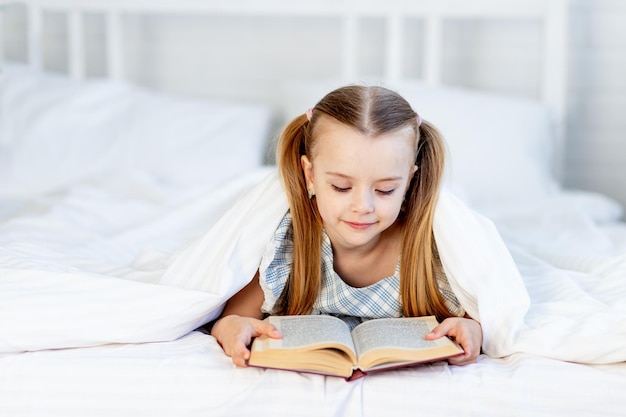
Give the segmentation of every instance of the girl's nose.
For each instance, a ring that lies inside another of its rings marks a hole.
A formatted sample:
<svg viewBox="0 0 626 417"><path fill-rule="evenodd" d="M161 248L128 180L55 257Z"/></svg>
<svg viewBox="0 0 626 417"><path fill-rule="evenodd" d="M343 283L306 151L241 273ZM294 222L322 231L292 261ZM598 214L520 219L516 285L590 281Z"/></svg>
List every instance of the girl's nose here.
<svg viewBox="0 0 626 417"><path fill-rule="evenodd" d="M373 197L371 192L367 191L358 191L353 193L350 209L355 212L360 213L367 213L372 212L374 207L373 202Z"/></svg>

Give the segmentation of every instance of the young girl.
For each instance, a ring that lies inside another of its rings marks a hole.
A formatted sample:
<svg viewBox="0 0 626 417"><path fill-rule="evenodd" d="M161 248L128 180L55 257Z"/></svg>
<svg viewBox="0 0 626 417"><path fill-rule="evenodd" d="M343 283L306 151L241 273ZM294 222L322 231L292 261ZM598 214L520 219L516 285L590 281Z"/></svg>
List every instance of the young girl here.
<svg viewBox="0 0 626 417"><path fill-rule="evenodd" d="M482 332L480 324L465 313L451 289L442 267L433 235L433 218L443 170L444 142L436 128L419 117L406 100L396 93L381 87L347 86L328 93L316 106L287 125L278 142L277 160L290 208L274 234L275 252L265 257L252 281L230 299L211 332L236 365L244 367L250 353L247 347L253 337L264 335L275 338L282 337L274 327L262 321L265 314L331 314L341 317L352 326L367 318L434 315L442 322L426 338L453 337L465 349L465 355L448 360L452 364L467 364L475 361L481 350Z"/></svg>

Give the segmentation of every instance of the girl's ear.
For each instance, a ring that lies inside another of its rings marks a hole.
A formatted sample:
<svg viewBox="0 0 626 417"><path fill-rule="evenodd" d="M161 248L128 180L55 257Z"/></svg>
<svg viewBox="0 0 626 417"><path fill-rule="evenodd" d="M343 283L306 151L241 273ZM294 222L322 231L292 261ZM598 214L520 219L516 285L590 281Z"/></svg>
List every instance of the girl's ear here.
<svg viewBox="0 0 626 417"><path fill-rule="evenodd" d="M312 190L313 188L312 171L312 166L311 162L307 156L302 154L301 159L301 165L305 178L308 190Z"/></svg>

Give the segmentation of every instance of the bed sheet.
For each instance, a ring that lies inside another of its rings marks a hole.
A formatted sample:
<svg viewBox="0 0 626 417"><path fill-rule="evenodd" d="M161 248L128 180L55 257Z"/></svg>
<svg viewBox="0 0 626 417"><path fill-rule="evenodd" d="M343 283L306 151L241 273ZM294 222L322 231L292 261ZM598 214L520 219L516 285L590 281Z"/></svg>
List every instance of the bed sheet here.
<svg viewBox="0 0 626 417"><path fill-rule="evenodd" d="M233 366L212 337L199 332L193 332L175 341L158 343L109 345L89 348L52 350L0 355L0 414L10 416L166 416L334 416L430 415L449 416L623 416L626 382L626 364L608 365L582 365L522 354L499 359L481 356L476 364L463 367L448 366L446 362L370 375L357 381L347 382L340 378L252 368L242 369Z"/></svg>

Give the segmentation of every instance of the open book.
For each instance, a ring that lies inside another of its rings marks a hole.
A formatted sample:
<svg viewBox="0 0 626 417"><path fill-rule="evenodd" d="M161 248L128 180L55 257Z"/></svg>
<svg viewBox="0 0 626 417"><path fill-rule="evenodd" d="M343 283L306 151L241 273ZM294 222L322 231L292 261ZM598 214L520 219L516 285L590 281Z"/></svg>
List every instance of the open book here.
<svg viewBox="0 0 626 417"><path fill-rule="evenodd" d="M248 364L252 366L318 373L354 379L370 371L386 369L439 360L462 354L464 349L446 337L435 340L426 340L425 335L431 331L438 323L433 316L374 319L361 323L350 332L349 328L340 318L324 315L304 315L302 316L271 316L266 319L282 333L283 339L274 339L264 336L256 338L253 342Z"/></svg>

